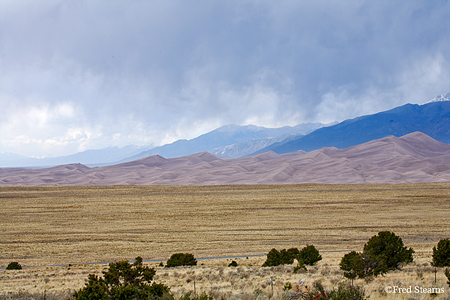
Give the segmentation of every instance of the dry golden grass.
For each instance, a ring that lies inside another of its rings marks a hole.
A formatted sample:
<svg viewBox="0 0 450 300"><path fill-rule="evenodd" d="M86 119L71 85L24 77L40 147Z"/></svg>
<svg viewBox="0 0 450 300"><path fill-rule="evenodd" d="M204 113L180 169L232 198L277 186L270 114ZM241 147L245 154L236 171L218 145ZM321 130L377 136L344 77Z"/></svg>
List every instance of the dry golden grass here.
<svg viewBox="0 0 450 300"><path fill-rule="evenodd" d="M289 282L293 288L290 292L304 292L312 290L315 281L319 281L327 289L332 289L343 283L350 283L343 277L336 261L340 260L342 253L322 253L324 259L315 266L308 267L308 271L297 274L293 273L293 266L282 266L266 268L261 267L266 257L235 258L238 264L238 268L226 267L232 259L201 260L197 267L187 267L167 268L159 267L157 263L145 263L156 268L155 282L167 284L177 299L187 292L206 293L217 299L256 299L259 292L268 299L272 294L272 290L269 280L274 279L273 294L273 299L283 299L283 287ZM47 299L67 299L67 296L83 286L89 274L94 273L101 276L101 271L107 269L107 265L75 265L60 267L41 267L5 272L0 276L0 299L32 299L28 297L20 297L21 293L25 295L34 295L36 299L42 299L45 293ZM354 284L363 286L370 299L404 300L411 299L443 299L450 296L450 290L446 284L446 279L442 271L437 272L437 284L434 283L434 269L428 264L430 258L416 258L415 262L406 266L401 270L389 273L384 276L376 277L372 281L356 280ZM437 298L427 293L421 293L389 294L384 291L387 286L412 287L430 288L435 287L444 289L444 293L439 293ZM302 279L306 279L304 285L298 285Z"/></svg>
<svg viewBox="0 0 450 300"><path fill-rule="evenodd" d="M237 270L224 267L230 260L201 260L202 266L172 270L157 269L157 281L167 282L177 294L192 289L194 277L199 291L214 292L253 292L258 289L268 293L267 279L275 276L277 280L274 289L278 294L286 281L294 284L306 276L310 284L315 280L323 281L324 285L335 286L343 280L338 265L345 252L325 252L355 250L360 251L369 238L383 230L390 230L401 236L406 246L416 249L415 259L419 264L406 267L402 272L395 272L365 284L373 299L408 299L407 295L388 295L378 292L385 285L401 281L403 285L410 283L427 287L433 275L423 264L431 261L431 250L440 239L450 237L450 183L435 184L357 185L287 185L265 186L141 186L55 187L0 187L1 218L0 265L4 267L11 261L17 261L23 266L37 266L17 271L0 271L0 294L14 291L43 292L55 292L79 288L83 285L88 273L100 273L106 265L86 265L82 263L124 260L140 256L144 259L166 259L175 252L190 252L197 257L263 254L274 248L280 249L314 244L322 253L324 260L306 274L292 274L292 266L276 269L259 267L264 261L263 257L237 260L240 266ZM441 271L437 283L445 286L445 278ZM57 264L70 264L73 266L52 267ZM416 275L422 271L423 280Z"/></svg>

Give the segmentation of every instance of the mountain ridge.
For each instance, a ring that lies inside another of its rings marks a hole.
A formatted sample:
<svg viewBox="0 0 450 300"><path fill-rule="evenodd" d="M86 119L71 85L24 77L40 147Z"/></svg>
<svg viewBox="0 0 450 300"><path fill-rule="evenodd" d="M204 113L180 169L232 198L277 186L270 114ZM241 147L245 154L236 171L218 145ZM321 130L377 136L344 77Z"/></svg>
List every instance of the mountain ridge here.
<svg viewBox="0 0 450 300"><path fill-rule="evenodd" d="M334 147L342 149L391 135L400 136L416 131L421 131L441 142L450 143L450 93L438 96L424 105L408 104L394 108L390 110L346 120L337 124L306 123L293 126L286 126L278 128L268 128L251 125L225 125L190 140L179 140L172 143L157 147L127 146L122 148L111 147L95 150L89 150L71 155L61 157L37 159L21 157L10 153L0 153L0 167L47 167L64 164L81 163L90 166L104 166L127 162L157 154L167 158L180 157L200 152L207 151L222 158L233 159L265 152L272 151L282 154L300 150L311 151L327 147Z"/></svg>
<svg viewBox="0 0 450 300"><path fill-rule="evenodd" d="M252 125L225 125L190 140L178 140L170 144L163 145L158 147L129 145L121 148L117 147L110 147L94 150L88 150L65 156L50 158L29 158L7 153L0 153L0 167L48 167L62 164L79 163L85 164L91 166L102 166L115 164L134 160L156 154L159 154L168 158L184 156L204 151L207 151L216 155L224 157L235 158L244 156L254 152L274 142L282 140L293 134L304 134L326 125L319 123L305 123L294 126L285 126L277 128L269 128Z"/></svg>
<svg viewBox="0 0 450 300"><path fill-rule="evenodd" d="M277 153L287 153L299 150L310 151L316 150L325 147L336 147L342 149L391 135L399 137L417 131L421 131L437 140L446 143L450 143L450 101L438 101L429 103L422 105L412 104L408 104L385 111L370 115L362 116L352 119L347 120L335 125L318 129L311 133L304 136L275 143L252 154L262 153L271 150Z"/></svg>
<svg viewBox="0 0 450 300"><path fill-rule="evenodd" d="M211 131L189 140L182 139L175 142L157 147L128 158L126 160L132 160L155 154L159 154L167 158L179 157L205 151L221 156L228 157L227 152L223 150L234 145L239 145L245 148L245 144L252 141L261 140L257 145L258 149L264 147L263 141L269 141L274 138L281 136L289 136L293 134L304 134L326 125L319 123L304 123L293 126L285 126L277 128L270 128L252 125L225 125ZM234 158L244 156L239 154L234 156ZM246 154L252 153L249 150Z"/></svg>

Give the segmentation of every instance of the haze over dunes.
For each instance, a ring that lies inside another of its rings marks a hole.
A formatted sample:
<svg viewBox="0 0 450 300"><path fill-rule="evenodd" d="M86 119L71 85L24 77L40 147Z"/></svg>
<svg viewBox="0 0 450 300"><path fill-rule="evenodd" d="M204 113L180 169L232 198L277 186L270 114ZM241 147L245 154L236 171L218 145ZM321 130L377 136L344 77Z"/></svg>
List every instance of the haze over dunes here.
<svg viewBox="0 0 450 300"><path fill-rule="evenodd" d="M42 169L26 169L20 168L0 169L0 185L110 185L125 184L148 185L215 185L238 184L286 184L309 183L347 184L364 183L399 183L446 182L450 181L450 145L439 142L420 132L416 132L399 138L392 136L344 149L325 148L307 153L300 151L281 155L271 152L233 160L223 160L206 152L178 158L166 159L157 155L130 162L104 167L90 168L80 164L65 165Z"/></svg>

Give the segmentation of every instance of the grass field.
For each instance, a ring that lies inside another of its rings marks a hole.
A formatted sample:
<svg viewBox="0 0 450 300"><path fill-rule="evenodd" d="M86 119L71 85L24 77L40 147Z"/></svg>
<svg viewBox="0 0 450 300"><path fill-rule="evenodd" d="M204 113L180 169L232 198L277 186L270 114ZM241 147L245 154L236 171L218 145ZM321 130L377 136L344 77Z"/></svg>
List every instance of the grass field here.
<svg viewBox="0 0 450 300"><path fill-rule="evenodd" d="M441 238L450 238L450 183L434 184L318 185L233 186L160 186L0 187L1 216L0 266L5 267L10 261L17 261L23 266L34 266L20 271L0 271L0 293L22 290L36 292L81 288L88 273L101 271L105 265L83 265L92 262L103 262L130 259L140 256L144 259L167 259L175 252L188 252L200 257L264 254L272 248L300 248L313 243L323 254L324 260L317 266L316 275L329 283L342 278L338 266L341 257L349 250L361 251L367 239L383 230L390 230L401 236L406 246L415 248L416 268L424 268L431 259L432 248ZM227 261L209 260L196 270L178 270L178 276L184 284L177 283L175 275L163 269L156 274L167 273L165 281L172 282L174 290L190 286L183 274L209 268L212 273L226 265ZM242 264L259 271L264 258L240 258ZM424 280L433 275L429 269L418 270L413 269L410 273L422 272ZM442 285L445 278L441 275Z"/></svg>

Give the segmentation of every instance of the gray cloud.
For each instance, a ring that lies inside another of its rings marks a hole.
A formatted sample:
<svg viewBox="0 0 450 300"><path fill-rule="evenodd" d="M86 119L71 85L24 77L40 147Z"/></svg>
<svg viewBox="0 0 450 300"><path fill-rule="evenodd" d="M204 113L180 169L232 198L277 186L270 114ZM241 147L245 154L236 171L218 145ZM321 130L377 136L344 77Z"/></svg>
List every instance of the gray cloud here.
<svg viewBox="0 0 450 300"><path fill-rule="evenodd" d="M159 144L179 138L190 138L224 124L253 124L267 126L291 125L303 122L340 120L386 109L409 102L422 103L436 95L450 91L449 2L445 1L220 1L61 1L6 1L0 3L0 103L2 108L0 150L28 155L57 155L112 145L141 144Z"/></svg>

